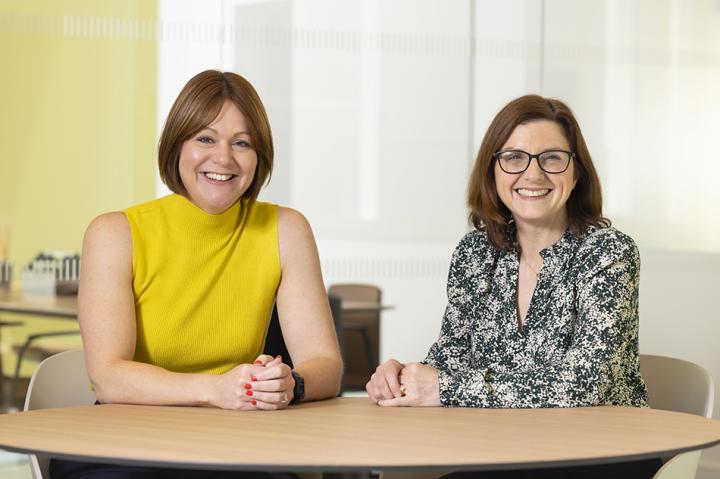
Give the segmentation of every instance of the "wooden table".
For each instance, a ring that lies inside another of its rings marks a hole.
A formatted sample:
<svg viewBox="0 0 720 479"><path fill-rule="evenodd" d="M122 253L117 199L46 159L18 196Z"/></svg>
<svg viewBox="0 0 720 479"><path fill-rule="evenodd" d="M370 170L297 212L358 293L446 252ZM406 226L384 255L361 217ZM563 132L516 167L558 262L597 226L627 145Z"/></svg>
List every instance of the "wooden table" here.
<svg viewBox="0 0 720 479"><path fill-rule="evenodd" d="M71 319L77 318L77 296L70 296L38 295L24 294L19 291L14 291L0 288L0 312L4 312Z"/></svg>
<svg viewBox="0 0 720 479"><path fill-rule="evenodd" d="M78 307L77 302L77 296L49 296L24 294L19 291L9 291L0 287L0 312L5 312L63 318L77 318ZM351 301L343 301L341 305L342 311L348 313L357 313L376 312L393 308L393 306L381 305L373 302Z"/></svg>
<svg viewBox="0 0 720 479"><path fill-rule="evenodd" d="M77 319L78 309L77 296L48 296L24 294L20 291L0 288L0 313L6 312L11 313L40 316L61 319ZM348 315L351 322L354 315L385 310L394 308L392 306L380 305L374 302L350 301L343 301L341 304L342 312ZM0 389L0 410L7 409L10 398L3 398L2 389ZM367 380L364 376L357 384L364 385ZM2 388L2 379L0 375L0 388ZM2 362L0 357L0 368Z"/></svg>
<svg viewBox="0 0 720 479"><path fill-rule="evenodd" d="M331 400L304 404L273 412L240 412L206 408L108 405L39 410L0 416L0 447L14 452L42 454L73 459L128 464L212 469L310 471L365 473L372 470L485 469L523 468L607 463L673 455L677 453L709 447L720 443L720 421L687 414L648 409L617 407L554 409L383 408L373 405L365 398L337 398Z"/></svg>
<svg viewBox="0 0 720 479"><path fill-rule="evenodd" d="M341 305L342 311L346 313L369 313L378 312L395 308L391 305L385 305L373 302L342 300Z"/></svg>
<svg viewBox="0 0 720 479"><path fill-rule="evenodd" d="M0 313L10 313L39 316L69 320L77 320L77 296L64 296L24 294L20 291L0 288ZM11 384L10 391L6 392L3 382L4 376L0 370L0 410L8 410L13 399L14 392L18 389L17 384L19 377L19 361L14 376L14 380ZM63 331L58 333L52 333L49 335L72 333L68 331ZM0 355L0 368L2 367L2 359ZM26 347L31 345L28 341ZM0 338L3 336L0 330Z"/></svg>

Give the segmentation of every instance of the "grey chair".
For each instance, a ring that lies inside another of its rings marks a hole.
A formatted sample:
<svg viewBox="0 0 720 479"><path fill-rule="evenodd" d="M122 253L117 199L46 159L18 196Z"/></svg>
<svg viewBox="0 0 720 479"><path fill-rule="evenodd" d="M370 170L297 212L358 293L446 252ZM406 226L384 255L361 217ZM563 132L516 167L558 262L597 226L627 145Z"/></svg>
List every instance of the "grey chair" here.
<svg viewBox="0 0 720 479"><path fill-rule="evenodd" d="M704 368L692 362L670 357L651 355L640 355L640 369L648 390L648 400L651 408L660 409L699 415L709 418L712 416L714 401L714 386L712 378ZM654 479L694 479L701 455L701 450L677 455L667 460L661 469L655 474Z"/></svg>
<svg viewBox="0 0 720 479"><path fill-rule="evenodd" d="M62 352L52 356L42 361L31 377L24 406L25 411L49 408L89 405L95 403L95 395L91 389L86 369L83 350L78 349ZM31 467L33 479L49 479L48 466L50 457L30 455Z"/></svg>

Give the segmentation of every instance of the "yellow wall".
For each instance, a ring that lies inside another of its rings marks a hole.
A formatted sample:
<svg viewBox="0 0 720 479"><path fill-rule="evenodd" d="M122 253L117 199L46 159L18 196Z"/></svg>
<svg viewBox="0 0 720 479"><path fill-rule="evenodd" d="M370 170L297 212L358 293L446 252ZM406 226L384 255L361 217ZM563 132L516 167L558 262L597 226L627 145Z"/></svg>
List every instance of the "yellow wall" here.
<svg viewBox="0 0 720 479"><path fill-rule="evenodd" d="M156 2L143 0L0 0L0 189L0 226L9 225L12 233L8 257L15 263L17 278L20 267L43 249L80 251L84 230L91 219L101 212L119 209L154 197L156 170L156 42L150 29L156 17ZM4 329L3 348L38 327L54 327L46 321L44 325L22 330ZM5 371L15 362L6 356ZM66 329L68 323L56 323L55 329Z"/></svg>

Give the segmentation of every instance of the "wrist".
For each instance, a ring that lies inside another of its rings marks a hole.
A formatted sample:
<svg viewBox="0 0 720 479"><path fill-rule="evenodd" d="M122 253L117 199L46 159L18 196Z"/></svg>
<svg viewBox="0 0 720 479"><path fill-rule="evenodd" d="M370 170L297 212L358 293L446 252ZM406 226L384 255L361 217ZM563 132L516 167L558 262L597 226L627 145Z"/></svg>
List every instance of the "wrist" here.
<svg viewBox="0 0 720 479"><path fill-rule="evenodd" d="M291 372L294 382L292 393L292 398L289 403L290 405L295 404L303 400L305 396L305 386L304 379L297 371L293 370Z"/></svg>
<svg viewBox="0 0 720 479"><path fill-rule="evenodd" d="M218 392L220 389L220 379L222 375L197 375L189 391L193 391L191 394L193 405L200 406L213 406L218 407Z"/></svg>

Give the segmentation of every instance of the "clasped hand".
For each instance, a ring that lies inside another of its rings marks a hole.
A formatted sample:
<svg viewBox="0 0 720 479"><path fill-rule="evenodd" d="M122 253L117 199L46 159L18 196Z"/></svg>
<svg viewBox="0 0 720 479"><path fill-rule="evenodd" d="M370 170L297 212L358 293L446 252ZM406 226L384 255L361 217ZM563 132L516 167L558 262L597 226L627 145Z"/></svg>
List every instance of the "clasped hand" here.
<svg viewBox="0 0 720 479"><path fill-rule="evenodd" d="M418 363L403 364L392 358L378 367L366 386L370 400L381 406L440 406L439 387L439 375L438 370L430 366Z"/></svg>
<svg viewBox="0 0 720 479"><path fill-rule="evenodd" d="M290 367L282 361L280 356L274 357L267 355L260 355L253 364L240 364L226 373L219 376L216 399L212 402L218 407L225 409L250 410L273 410L286 408L293 399L294 381Z"/></svg>

